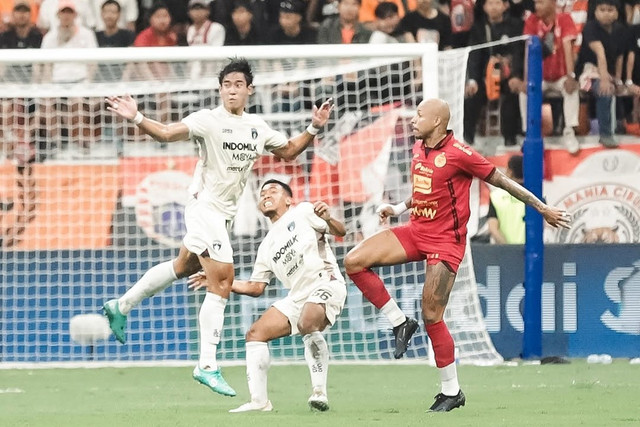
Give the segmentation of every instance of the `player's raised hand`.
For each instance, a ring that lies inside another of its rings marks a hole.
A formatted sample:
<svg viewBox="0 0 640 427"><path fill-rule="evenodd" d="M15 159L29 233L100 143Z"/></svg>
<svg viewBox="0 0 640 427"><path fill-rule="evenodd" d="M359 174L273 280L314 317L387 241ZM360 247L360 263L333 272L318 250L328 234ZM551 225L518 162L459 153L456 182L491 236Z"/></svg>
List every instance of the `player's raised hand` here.
<svg viewBox="0 0 640 427"><path fill-rule="evenodd" d="M326 221L328 221L331 217L329 207L325 202L320 201L316 201L314 204L314 212L317 216Z"/></svg>
<svg viewBox="0 0 640 427"><path fill-rule="evenodd" d="M548 224L554 227L560 227L568 229L571 228L571 223L572 219L570 214L564 210L549 206L545 206L547 207L541 213Z"/></svg>
<svg viewBox="0 0 640 427"><path fill-rule="evenodd" d="M124 96L112 96L105 98L105 101L108 105L107 110L113 112L119 116L124 118L128 120L133 120L136 115L138 111L136 101L128 94Z"/></svg>
<svg viewBox="0 0 640 427"><path fill-rule="evenodd" d="M328 98L319 108L314 105L312 111L312 126L318 129L322 128L327 122L329 118L330 114L334 107L333 100L332 98Z"/></svg>
<svg viewBox="0 0 640 427"><path fill-rule="evenodd" d="M187 284L189 289L196 291L202 288L206 288L207 284L207 279L205 274L202 270L198 272L193 274L188 278Z"/></svg>

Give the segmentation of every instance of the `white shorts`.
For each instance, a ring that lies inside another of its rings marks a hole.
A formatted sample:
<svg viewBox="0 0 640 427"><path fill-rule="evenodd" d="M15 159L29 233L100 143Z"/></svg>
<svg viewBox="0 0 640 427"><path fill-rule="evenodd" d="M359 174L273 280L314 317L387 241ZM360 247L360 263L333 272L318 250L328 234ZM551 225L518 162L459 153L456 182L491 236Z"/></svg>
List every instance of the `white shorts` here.
<svg viewBox="0 0 640 427"><path fill-rule="evenodd" d="M187 204L185 208L185 223L187 232L183 240L184 246L191 252L198 255L202 255L207 250L210 258L223 263L233 263L233 252L230 241L228 229L230 226L231 222L208 202L199 200L192 198Z"/></svg>
<svg viewBox="0 0 640 427"><path fill-rule="evenodd" d="M297 325L302 309L305 303L323 304L325 308L325 316L332 326L343 309L347 294L346 283L336 280L321 284L312 291L306 300L296 301L289 297L276 301L272 306L287 317L291 326L291 335L297 335L299 332Z"/></svg>

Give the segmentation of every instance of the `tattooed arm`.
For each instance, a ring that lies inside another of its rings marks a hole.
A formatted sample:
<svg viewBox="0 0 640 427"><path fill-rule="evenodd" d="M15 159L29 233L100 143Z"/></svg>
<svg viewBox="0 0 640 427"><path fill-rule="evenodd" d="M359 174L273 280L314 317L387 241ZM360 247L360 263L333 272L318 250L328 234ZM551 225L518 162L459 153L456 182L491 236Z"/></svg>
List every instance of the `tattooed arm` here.
<svg viewBox="0 0 640 427"><path fill-rule="evenodd" d="M560 226L564 228L570 228L571 217L566 211L547 205L539 199L531 192L513 180L509 178L503 173L496 169L494 173L485 181L495 186L503 189L519 200L537 210L551 226L556 227Z"/></svg>

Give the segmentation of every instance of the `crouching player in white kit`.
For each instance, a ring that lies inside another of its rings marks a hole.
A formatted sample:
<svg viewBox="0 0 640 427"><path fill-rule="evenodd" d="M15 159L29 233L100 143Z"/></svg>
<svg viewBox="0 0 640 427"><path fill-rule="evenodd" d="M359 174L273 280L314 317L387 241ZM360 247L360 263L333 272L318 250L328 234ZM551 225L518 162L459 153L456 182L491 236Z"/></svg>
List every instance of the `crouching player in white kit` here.
<svg viewBox="0 0 640 427"><path fill-rule="evenodd" d="M267 372L270 364L269 341L285 336L299 334L303 337L305 358L311 375L312 394L308 401L311 408L323 411L329 409L327 394L327 380L329 353L327 344L321 332L329 325L333 324L343 308L347 293L344 279L340 272L334 255L325 237L326 233L343 237L345 233L344 225L330 216L328 204L321 202L312 203L304 202L292 207L292 193L289 186L277 180L268 180L263 184L260 195L259 209L274 224L259 247L253 271L249 281L233 281L232 292L256 297L261 295L274 276L290 290L288 296L274 303L250 328L246 335L246 368L251 401L229 412L271 411L273 407L267 396ZM197 289L204 286L205 276L202 272L190 277L190 288Z"/></svg>

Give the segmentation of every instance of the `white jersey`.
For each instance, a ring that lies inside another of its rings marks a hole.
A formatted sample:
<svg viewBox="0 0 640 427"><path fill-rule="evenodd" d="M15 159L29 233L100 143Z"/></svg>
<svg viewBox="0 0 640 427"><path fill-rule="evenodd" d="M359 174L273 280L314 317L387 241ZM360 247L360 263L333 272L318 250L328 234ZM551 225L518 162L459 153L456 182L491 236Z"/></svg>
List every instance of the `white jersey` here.
<svg viewBox="0 0 640 427"><path fill-rule="evenodd" d="M282 134L270 128L264 120L253 114L244 113L240 116L231 114L222 105L212 110L201 110L186 117L182 121L189 129L189 137L198 143L200 159L196 166L192 183L189 188L189 193L197 196L199 200L210 202L219 212L229 219L233 219L237 211L237 204L256 159L266 150L270 151L285 146L289 140Z"/></svg>
<svg viewBox="0 0 640 427"><path fill-rule="evenodd" d="M345 284L344 279L339 270L336 259L325 237L328 230L328 224L314 213L313 205L308 202L304 202L291 208L280 218L276 221L260 245L251 277L251 281L268 283L274 276L282 282L284 287L290 289L288 298L298 301L306 300L310 293L322 283L337 280Z"/></svg>

